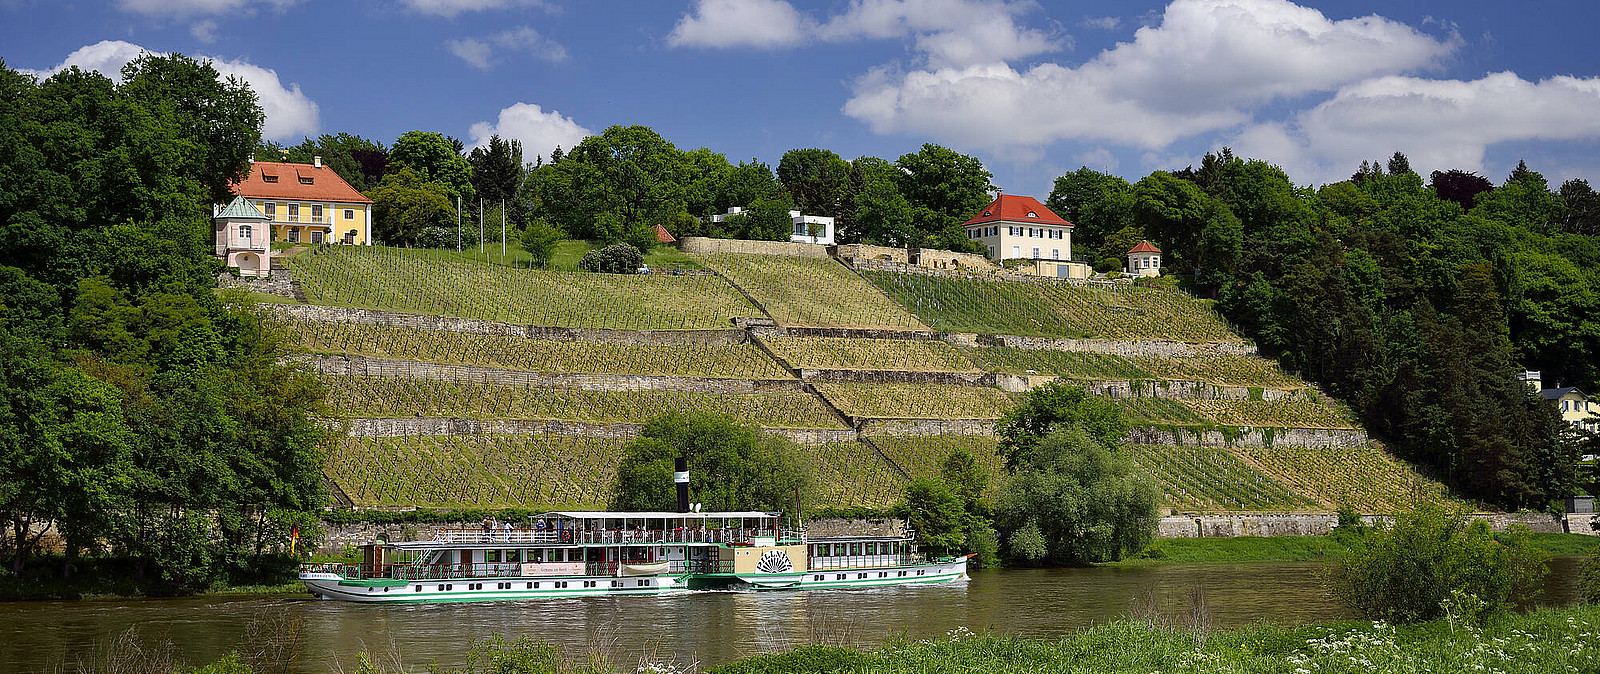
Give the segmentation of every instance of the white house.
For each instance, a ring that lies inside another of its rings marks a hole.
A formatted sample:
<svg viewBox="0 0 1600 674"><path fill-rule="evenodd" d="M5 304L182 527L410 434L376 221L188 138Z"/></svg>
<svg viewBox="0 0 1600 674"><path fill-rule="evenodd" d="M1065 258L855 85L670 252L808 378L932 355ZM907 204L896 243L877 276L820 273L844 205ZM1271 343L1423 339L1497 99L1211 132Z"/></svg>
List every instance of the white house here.
<svg viewBox="0 0 1600 674"><path fill-rule="evenodd" d="M1161 251L1145 239L1126 253L1128 259L1126 268L1126 272L1130 275L1151 277L1160 275L1161 261Z"/></svg>
<svg viewBox="0 0 1600 674"><path fill-rule="evenodd" d="M1002 194L962 225L968 237L984 246L992 258L998 260L1013 259L1070 261L1073 224L1058 216L1032 197Z"/></svg>
<svg viewBox="0 0 1600 674"><path fill-rule="evenodd" d="M835 234L835 218L826 216L804 215L798 210L790 210L789 214L792 226L790 242L833 245ZM711 216L711 222L722 223L732 216L743 214L744 208L735 206L728 209L727 213Z"/></svg>

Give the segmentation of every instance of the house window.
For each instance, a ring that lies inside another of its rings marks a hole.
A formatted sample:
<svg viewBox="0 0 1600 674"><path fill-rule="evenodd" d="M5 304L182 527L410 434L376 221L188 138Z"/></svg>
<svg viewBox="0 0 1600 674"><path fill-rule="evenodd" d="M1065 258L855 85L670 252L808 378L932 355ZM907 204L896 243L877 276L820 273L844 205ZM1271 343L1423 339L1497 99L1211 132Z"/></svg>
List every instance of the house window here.
<svg viewBox="0 0 1600 674"><path fill-rule="evenodd" d="M312 222L322 222L323 210L323 206L319 204L312 205Z"/></svg>
<svg viewBox="0 0 1600 674"><path fill-rule="evenodd" d="M240 238L247 245L249 245L252 239L252 227L249 225L239 225L238 229Z"/></svg>
<svg viewBox="0 0 1600 674"><path fill-rule="evenodd" d="M300 241L299 228L287 228L287 239L289 242L296 243Z"/></svg>
<svg viewBox="0 0 1600 674"><path fill-rule="evenodd" d="M349 230L346 234L343 242L346 244L354 244L354 239L357 233L356 230Z"/></svg>
<svg viewBox="0 0 1600 674"><path fill-rule="evenodd" d="M322 231L311 231L311 243L315 244L319 244L323 243L324 236Z"/></svg>
<svg viewBox="0 0 1600 674"><path fill-rule="evenodd" d="M354 220L354 213L353 209L344 209L343 215L344 219L349 220Z"/></svg>
<svg viewBox="0 0 1600 674"><path fill-rule="evenodd" d="M1059 260L1060 258L1060 249L1052 249L1052 259Z"/></svg>
<svg viewBox="0 0 1600 674"><path fill-rule="evenodd" d="M278 183L278 176L274 175L267 174L263 174L263 180L268 183Z"/></svg>
<svg viewBox="0 0 1600 674"><path fill-rule="evenodd" d="M1012 257L1020 257L1020 246L1013 245L1012 250Z"/></svg>
<svg viewBox="0 0 1600 674"><path fill-rule="evenodd" d="M1027 213L1027 217L1033 218L1037 218L1038 217L1036 212L1031 211Z"/></svg>
<svg viewBox="0 0 1600 674"><path fill-rule="evenodd" d="M265 215L270 219L275 219L276 206L275 202L265 202L263 205Z"/></svg>
<svg viewBox="0 0 1600 674"><path fill-rule="evenodd" d="M288 206L288 222L299 222L299 203L290 203Z"/></svg>
<svg viewBox="0 0 1600 674"><path fill-rule="evenodd" d="M1040 258L1040 249L1036 247L1032 249L1032 257L1036 259Z"/></svg>

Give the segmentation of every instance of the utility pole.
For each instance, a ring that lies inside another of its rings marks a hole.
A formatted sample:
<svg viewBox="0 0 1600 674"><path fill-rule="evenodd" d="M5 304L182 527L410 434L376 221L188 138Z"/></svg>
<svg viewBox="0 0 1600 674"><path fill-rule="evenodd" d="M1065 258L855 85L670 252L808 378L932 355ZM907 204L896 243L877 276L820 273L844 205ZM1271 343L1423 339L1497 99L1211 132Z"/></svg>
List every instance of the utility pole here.
<svg viewBox="0 0 1600 674"><path fill-rule="evenodd" d="M461 228L462 224L461 217L461 201L459 193L457 199L458 223L458 239L457 250L459 253L462 249L462 235Z"/></svg>
<svg viewBox="0 0 1600 674"><path fill-rule="evenodd" d="M480 254L483 253L483 246L484 230L483 226L484 212L483 200L480 196L480 216L479 220L480 230Z"/></svg>
<svg viewBox="0 0 1600 674"><path fill-rule="evenodd" d="M501 206L502 216L502 264L506 253L506 216L504 199L502 198Z"/></svg>

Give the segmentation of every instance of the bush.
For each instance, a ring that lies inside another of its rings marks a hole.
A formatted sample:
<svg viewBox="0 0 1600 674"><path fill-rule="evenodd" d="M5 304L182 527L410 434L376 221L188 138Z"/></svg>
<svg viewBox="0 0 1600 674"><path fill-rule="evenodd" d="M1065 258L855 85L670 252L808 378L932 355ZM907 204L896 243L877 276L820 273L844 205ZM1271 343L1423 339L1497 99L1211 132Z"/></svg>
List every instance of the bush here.
<svg viewBox="0 0 1600 674"><path fill-rule="evenodd" d="M1505 611L1517 600L1532 598L1540 588L1545 569L1543 555L1532 547L1526 527L1514 527L1497 540L1484 520L1469 521L1464 515L1446 510L1440 505L1428 505L1417 511L1398 514L1392 524L1376 526L1367 532L1330 574L1334 595L1366 616L1400 622L1414 622L1465 614L1468 618Z"/></svg>
<svg viewBox="0 0 1600 674"><path fill-rule="evenodd" d="M1074 426L1048 434L1015 470L996 500L996 521L1006 536L1007 550L1015 560L1030 563L1071 564L1112 561L1143 550L1152 542L1157 521L1158 488L1134 471L1131 458L1098 442L1080 427Z"/></svg>
<svg viewBox="0 0 1600 674"><path fill-rule="evenodd" d="M583 255L579 263L579 268L584 271L601 273L634 274L643 264L643 254L635 246L625 243L617 243L598 250L590 250Z"/></svg>
<svg viewBox="0 0 1600 674"><path fill-rule="evenodd" d="M795 517L796 498L806 501L812 484L806 458L789 439L766 433L723 416L705 412L668 412L647 421L638 438L624 445L617 472L613 508L626 511L672 511L676 506L676 489L673 480L675 457L687 457L691 481L691 501L702 504L704 511L784 511L787 517Z"/></svg>
<svg viewBox="0 0 1600 674"><path fill-rule="evenodd" d="M423 248L446 249L455 249L458 245L458 230L460 235L459 244L462 249L477 246L479 241L477 227L463 224L459 230L454 226L436 226L424 228L416 239L416 245Z"/></svg>
<svg viewBox="0 0 1600 674"><path fill-rule="evenodd" d="M558 245L564 238L564 234L561 230L542 218L535 218L524 230L520 238L522 248L531 256L533 265L539 268L548 268Z"/></svg>

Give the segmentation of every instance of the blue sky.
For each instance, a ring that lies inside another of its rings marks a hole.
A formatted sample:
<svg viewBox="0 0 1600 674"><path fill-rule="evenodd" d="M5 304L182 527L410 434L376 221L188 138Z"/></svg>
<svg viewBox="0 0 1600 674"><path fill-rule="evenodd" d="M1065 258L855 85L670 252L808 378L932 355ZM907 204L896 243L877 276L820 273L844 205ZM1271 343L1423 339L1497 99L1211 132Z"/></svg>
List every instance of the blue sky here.
<svg viewBox="0 0 1600 674"><path fill-rule="evenodd" d="M848 158L869 154L892 159L928 141L980 156L1005 192L1045 196L1055 176L1084 165L1137 179L1155 168L1181 168L1221 145L1281 165L1298 184L1318 184L1346 177L1365 159L1405 150L1419 171L1462 167L1500 181L1520 157L1555 181L1576 176L1600 178L1600 42L1593 39L1600 3L1583 2L1176 0L1172 2L1035 2L1004 0L618 0L0 0L0 56L8 66L46 73L67 64L113 72L141 49L204 56L253 83L268 110L267 135L283 142L341 130L388 142L409 129L441 131L473 144L496 132L524 140L529 158L613 124L647 124L682 148L708 147L736 160L756 158L773 166L788 148L825 146Z"/></svg>

